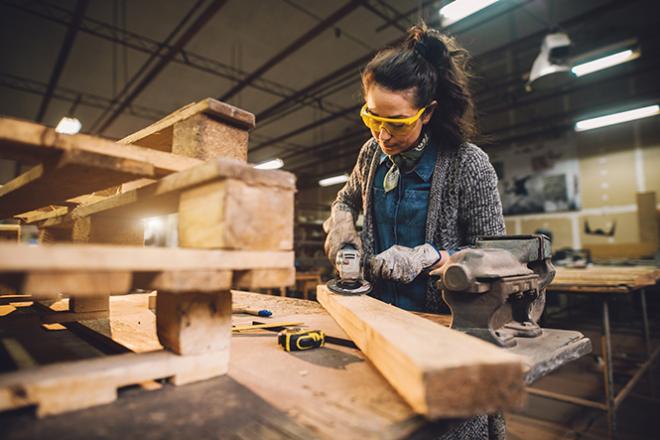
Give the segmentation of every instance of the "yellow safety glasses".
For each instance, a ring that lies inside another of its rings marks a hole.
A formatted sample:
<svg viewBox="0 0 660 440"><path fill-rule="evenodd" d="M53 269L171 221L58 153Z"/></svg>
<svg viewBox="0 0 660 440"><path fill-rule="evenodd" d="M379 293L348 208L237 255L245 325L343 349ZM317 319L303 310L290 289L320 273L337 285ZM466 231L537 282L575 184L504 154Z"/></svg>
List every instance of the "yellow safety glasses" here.
<svg viewBox="0 0 660 440"><path fill-rule="evenodd" d="M415 124L419 119L427 108L428 106L421 108L414 116L406 118L389 118L376 116L369 113L366 102L359 113L365 125L378 134L383 127L391 136L406 135L413 129Z"/></svg>

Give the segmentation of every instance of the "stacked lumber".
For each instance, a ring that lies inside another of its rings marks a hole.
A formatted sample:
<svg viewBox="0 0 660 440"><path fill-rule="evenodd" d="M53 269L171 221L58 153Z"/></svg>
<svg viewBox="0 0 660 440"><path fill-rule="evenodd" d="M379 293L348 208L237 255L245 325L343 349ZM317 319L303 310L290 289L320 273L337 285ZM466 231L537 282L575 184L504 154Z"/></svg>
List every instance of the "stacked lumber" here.
<svg viewBox="0 0 660 440"><path fill-rule="evenodd" d="M583 269L558 267L555 277L548 289L554 291L606 292L615 293L626 293L646 287L655 285L660 278L660 269L654 266L601 266L595 265Z"/></svg>
<svg viewBox="0 0 660 440"><path fill-rule="evenodd" d="M254 125L254 115L210 98L187 106L118 143L87 135L63 135L38 124L6 118L0 119L0 156L34 163L34 167L0 189L0 218L13 216L39 226L42 245L1 244L0 249L0 282L6 289L38 298L54 298L61 294L69 296L69 315L108 312L109 295L128 293L136 289L157 289L156 325L158 338L165 350L150 353L118 355L93 360L42 367L0 375L0 410L35 404L39 415L54 414L114 401L118 387L164 377L178 385L227 373L231 333L231 288L275 287L293 283L295 276L293 253L293 217L294 175L280 171L257 170L246 163L248 132ZM178 213L179 248L144 248L143 217Z"/></svg>

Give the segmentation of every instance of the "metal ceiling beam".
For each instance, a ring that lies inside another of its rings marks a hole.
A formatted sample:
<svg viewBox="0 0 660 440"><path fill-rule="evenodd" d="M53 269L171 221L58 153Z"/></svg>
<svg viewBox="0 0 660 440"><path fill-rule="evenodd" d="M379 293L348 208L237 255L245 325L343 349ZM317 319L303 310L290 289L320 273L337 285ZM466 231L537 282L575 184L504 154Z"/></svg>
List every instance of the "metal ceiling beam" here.
<svg viewBox="0 0 660 440"><path fill-rule="evenodd" d="M73 103L80 99L79 104L85 106L101 109L105 109L112 104L113 100L102 96L63 87L54 87L52 90L52 98ZM0 72L0 86L15 90L42 96L46 94L48 84L30 79L6 73ZM130 113L135 116L148 120L159 120L167 114L161 110L155 109L139 105L132 105L130 108Z"/></svg>
<svg viewBox="0 0 660 440"><path fill-rule="evenodd" d="M103 133L112 123L155 78L174 57L209 21L226 3L226 0L213 0L201 13L165 53L163 57L149 70L128 96L120 102L113 112L104 122L99 128L98 133Z"/></svg>
<svg viewBox="0 0 660 440"><path fill-rule="evenodd" d="M222 101L227 101L269 70L295 52L310 42L316 37L339 21L362 4L364 0L351 0L341 8L329 16L307 32L301 36L237 84L219 98Z"/></svg>
<svg viewBox="0 0 660 440"><path fill-rule="evenodd" d="M107 107L91 126L91 132L95 131L98 126L104 119L107 115L113 109L114 105L124 97L152 64L161 57L161 52L164 52L166 47L170 47L170 43L179 33L200 8L205 0L198 0L184 17L178 23L162 43L157 51L150 54L148 59L128 81L124 85L118 94L114 96L112 105Z"/></svg>
<svg viewBox="0 0 660 440"><path fill-rule="evenodd" d="M313 122L271 139L256 146L250 149L251 153L262 149L276 143L310 130L321 125L323 125L338 118L349 114L353 112L357 112L362 107L361 103L356 106L344 109L339 112L331 114L323 118Z"/></svg>
<svg viewBox="0 0 660 440"><path fill-rule="evenodd" d="M429 0L422 2L422 4L406 11L390 19L376 29L376 32L379 32L390 26L394 26L398 28L398 22L416 12L421 9L423 9L434 3L437 0Z"/></svg>
<svg viewBox="0 0 660 440"><path fill-rule="evenodd" d="M587 83L575 85L569 88L538 96L532 96L527 100L487 111L491 113L503 113L518 108L557 98L568 94L605 89L610 89L623 81L641 74L653 73L660 69L660 63L653 60L637 69L606 77ZM500 134L506 134L512 131L518 131L522 129L555 122L563 117L562 123L576 118L584 114L586 106L582 106L566 113L563 109L551 115L537 118L514 125L508 125L484 132L487 138L495 138L487 145L491 147L503 144L512 139L517 138L521 134L509 135L503 138L496 138ZM360 131L357 131L314 146L315 159L300 163L293 167L287 166L287 171L296 172L327 158L336 160L349 155L357 154L359 145L344 152L337 151L338 147L352 137L358 137ZM617 103L619 98L614 98L603 103L598 103L598 107L605 107L613 103ZM333 150L332 156L324 156L321 152ZM641 97L637 96L625 98L629 101ZM653 92L655 96L660 94L660 89ZM288 156L289 160L296 154ZM363 133L368 136L364 128Z"/></svg>
<svg viewBox="0 0 660 440"><path fill-rule="evenodd" d="M631 4L631 2L623 3L616 0L612 1L573 17L559 24L560 27L564 28L578 24L586 19L593 19L593 17L600 15L622 6ZM545 28L534 33L512 42L480 54L475 60L492 55L494 53L524 44L529 44L543 37L547 31ZM285 135L278 136L271 141L266 142L256 146L255 149L261 149L261 148L286 139L292 136L298 135L308 130L333 120L332 115L316 122L292 131ZM347 65L328 75L320 80L316 81L311 85L303 89L306 93L313 93L313 86L318 86L322 85L322 81L326 81L343 71L348 67L354 67L360 61L366 62L371 58L372 54L366 54L368 55ZM518 3L494 16L476 23L461 32L465 32L487 21L525 5L532 0ZM336 112L335 115L342 116L355 109L355 106L351 108ZM286 105L286 99L272 106L264 112L268 111L279 105ZM399 39L389 44L394 44L402 39Z"/></svg>
<svg viewBox="0 0 660 440"><path fill-rule="evenodd" d="M89 17L84 17L79 27L80 31L130 48L148 55L159 52L161 48L161 43L146 37ZM207 57L182 49L171 61L200 71L235 82L242 80L248 73L211 58ZM67 27L72 18L72 12L60 6L42 1L0 0L0 4L8 6L26 13ZM263 78L258 78L250 84L250 87L281 98L289 96L296 91L282 84ZM303 105L317 108L326 112L336 111L338 107L330 103L320 102L316 100L306 100Z"/></svg>
<svg viewBox="0 0 660 440"><path fill-rule="evenodd" d="M389 17L378 9L367 2L363 3L363 7L373 14L384 20L386 24L390 24L400 31L405 33L407 29L399 25L396 21L391 21L395 19ZM397 14L397 16L399 15L401 14Z"/></svg>
<svg viewBox="0 0 660 440"><path fill-rule="evenodd" d="M65 65L76 37L81 22L89 3L89 0L78 0L70 22L57 59L49 80L46 92L43 97L36 118L36 122L42 122L45 116L55 88Z"/></svg>

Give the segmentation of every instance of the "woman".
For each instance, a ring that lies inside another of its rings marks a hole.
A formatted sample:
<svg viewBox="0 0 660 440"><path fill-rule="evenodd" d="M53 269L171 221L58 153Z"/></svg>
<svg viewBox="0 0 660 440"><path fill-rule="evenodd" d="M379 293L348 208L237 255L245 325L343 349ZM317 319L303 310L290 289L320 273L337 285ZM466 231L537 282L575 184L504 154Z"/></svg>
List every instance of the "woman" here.
<svg viewBox="0 0 660 440"><path fill-rule="evenodd" d="M365 103L360 115L373 136L362 147L349 180L339 192L332 206L331 216L324 225L327 235L324 249L332 262L341 247L350 244L361 250L364 257L365 276L374 284L372 295L381 300L408 310L430 312L447 311L433 282L451 253L459 248L473 244L478 235L504 235L504 224L495 171L483 151L468 141L474 136L472 100L467 87L466 63L468 54L451 39L421 24L412 28L402 46L379 51L362 72L362 85ZM483 416L460 422L460 427L451 430L450 438L504 438L504 425L501 416L487 418ZM356 232L355 221L361 212L365 215L361 237Z"/></svg>

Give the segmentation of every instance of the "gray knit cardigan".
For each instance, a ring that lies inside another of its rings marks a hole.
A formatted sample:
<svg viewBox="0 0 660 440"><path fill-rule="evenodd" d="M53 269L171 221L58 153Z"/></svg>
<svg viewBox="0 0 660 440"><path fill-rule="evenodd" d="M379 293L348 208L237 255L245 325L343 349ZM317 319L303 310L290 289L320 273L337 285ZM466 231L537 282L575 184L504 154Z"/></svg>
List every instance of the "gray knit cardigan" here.
<svg viewBox="0 0 660 440"><path fill-rule="evenodd" d="M425 235L425 239L439 249L455 249L473 244L478 236L506 234L500 198L497 189L497 176L485 152L473 144L465 143L457 149L449 150L439 148L431 185ZM373 137L362 146L355 166L346 184L339 192L332 206L333 210L345 210L351 212L355 220L363 210L364 214L364 224L361 236L365 259L374 254L375 234L372 204L372 192L373 182L381 150ZM445 432L440 438L454 440L505 439L505 423L500 413L490 416L480 416L462 420L446 421ZM426 309L431 312L438 312L441 305L440 294L429 279L426 297Z"/></svg>
<svg viewBox="0 0 660 440"><path fill-rule="evenodd" d="M497 176L485 152L473 144L465 143L457 149L449 150L439 148L431 185L425 235L426 242L432 243L437 249L455 249L473 244L477 237L485 235L503 235L505 231L500 198L497 189ZM373 221L372 193L373 181L381 151L375 139L371 138L363 145L358 156L357 162L346 184L339 192L333 204L333 209L350 211L356 220L360 212L364 211L364 224L361 236L365 259L374 254L375 245L375 230ZM439 312L441 302L439 293L429 281L426 298L426 307L429 312Z"/></svg>

